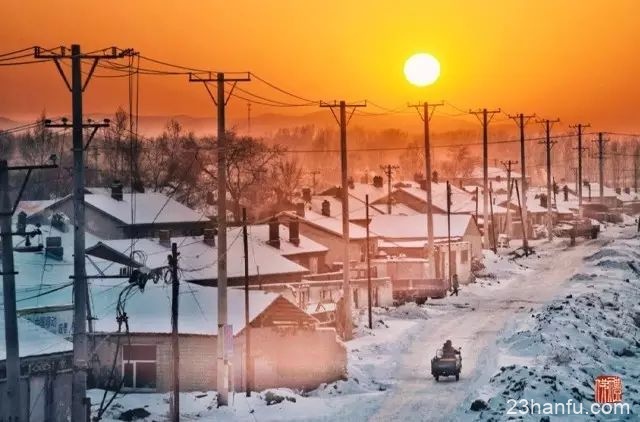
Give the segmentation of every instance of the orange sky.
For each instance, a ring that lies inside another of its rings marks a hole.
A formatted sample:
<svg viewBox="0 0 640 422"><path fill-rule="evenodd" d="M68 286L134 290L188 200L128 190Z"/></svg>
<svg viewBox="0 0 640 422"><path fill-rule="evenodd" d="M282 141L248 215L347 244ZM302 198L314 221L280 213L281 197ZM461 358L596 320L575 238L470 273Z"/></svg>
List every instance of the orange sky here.
<svg viewBox="0 0 640 422"><path fill-rule="evenodd" d="M33 45L52 46L79 42L85 51L113 45L131 47L150 57L192 66L224 70L249 70L294 92L313 99L366 99L394 108L419 99L447 100L461 107L500 107L509 112L536 112L539 116L560 117L563 122L590 121L597 130L638 130L640 87L636 76L640 74L640 2L633 0L593 1L431 0L303 0L224 0L163 1L159 0L64 1L49 2L26 0L3 3L0 30L0 53ZM45 108L50 115L70 113L70 98L52 63L18 67L0 67L0 115L14 117L36 114ZM140 114L153 115L188 114L202 116L212 114L212 106L202 87L187 82L185 77L145 76L141 84ZM401 69L408 55L420 51L430 52L442 62L442 78L430 88L415 88L406 83ZM87 112L107 112L127 103L127 81L94 79L84 98ZM253 82L243 87L280 100L290 100ZM290 114L290 109L268 109L256 107L256 113L271 111ZM244 113L245 105L235 103L229 113Z"/></svg>

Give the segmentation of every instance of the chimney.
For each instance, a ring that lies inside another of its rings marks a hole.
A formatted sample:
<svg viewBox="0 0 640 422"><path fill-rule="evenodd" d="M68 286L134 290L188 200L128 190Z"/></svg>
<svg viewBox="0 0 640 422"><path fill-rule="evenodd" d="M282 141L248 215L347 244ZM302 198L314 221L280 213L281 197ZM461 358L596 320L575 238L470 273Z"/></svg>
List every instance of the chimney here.
<svg viewBox="0 0 640 422"><path fill-rule="evenodd" d="M620 195L621 193L622 192L620 187L619 187L615 188L615 190L616 194Z"/></svg>
<svg viewBox="0 0 640 422"><path fill-rule="evenodd" d="M547 206L547 195L545 194L540 194L540 205L542 208L546 208Z"/></svg>
<svg viewBox="0 0 640 422"><path fill-rule="evenodd" d="M123 184L118 180L114 180L112 184L111 185L111 197L116 200L118 201L122 201L123 199Z"/></svg>
<svg viewBox="0 0 640 422"><path fill-rule="evenodd" d="M27 214L23 211L22 211L18 214L17 223L17 233L21 234L26 232L27 220Z"/></svg>
<svg viewBox="0 0 640 422"><path fill-rule="evenodd" d="M271 246L280 249L279 222L278 220L274 218L274 219L270 220L268 224L269 228L269 239L267 243Z"/></svg>
<svg viewBox="0 0 640 422"><path fill-rule="evenodd" d="M330 217L330 203L328 200L324 200L322 203L321 213L323 216Z"/></svg>
<svg viewBox="0 0 640 422"><path fill-rule="evenodd" d="M339 187L339 186L335 188L335 197L339 199L342 198L342 187Z"/></svg>
<svg viewBox="0 0 640 422"><path fill-rule="evenodd" d="M291 219L289 223L289 241L296 246L299 246L300 242L299 231L299 221L296 219Z"/></svg>
<svg viewBox="0 0 640 422"><path fill-rule="evenodd" d="M64 250L62 246L61 237L57 236L53 236L51 237L47 237L45 243L45 252L46 256L52 258L56 260L63 260L63 252Z"/></svg>
<svg viewBox="0 0 640 422"><path fill-rule="evenodd" d="M168 248L171 247L171 235L169 230L159 230L158 233L159 241L160 245L161 245Z"/></svg>
<svg viewBox="0 0 640 422"><path fill-rule="evenodd" d="M303 218L305 217L305 203L301 202L295 204L296 208L296 215Z"/></svg>
<svg viewBox="0 0 640 422"><path fill-rule="evenodd" d="M355 183L353 177L349 177L348 182L348 188L350 189L354 189L355 187Z"/></svg>
<svg viewBox="0 0 640 422"><path fill-rule="evenodd" d="M373 186L377 188L382 188L384 183L384 180L382 176L374 176L373 179Z"/></svg>
<svg viewBox="0 0 640 422"><path fill-rule="evenodd" d="M565 202L568 201L569 191L569 189L567 185L564 185L563 189L564 199Z"/></svg>
<svg viewBox="0 0 640 422"><path fill-rule="evenodd" d="M303 188L302 191L302 197L305 202L311 202L311 189L309 188Z"/></svg>
<svg viewBox="0 0 640 422"><path fill-rule="evenodd" d="M216 246L216 230L211 228L206 228L208 229L204 229L203 236L203 242L209 246L214 247Z"/></svg>
<svg viewBox="0 0 640 422"><path fill-rule="evenodd" d="M426 191L427 186L427 182L426 179L423 179L419 181L420 186L420 190L421 189Z"/></svg>
<svg viewBox="0 0 640 422"><path fill-rule="evenodd" d="M631 192L630 187L625 187L624 189L624 193L626 194L630 194Z"/></svg>

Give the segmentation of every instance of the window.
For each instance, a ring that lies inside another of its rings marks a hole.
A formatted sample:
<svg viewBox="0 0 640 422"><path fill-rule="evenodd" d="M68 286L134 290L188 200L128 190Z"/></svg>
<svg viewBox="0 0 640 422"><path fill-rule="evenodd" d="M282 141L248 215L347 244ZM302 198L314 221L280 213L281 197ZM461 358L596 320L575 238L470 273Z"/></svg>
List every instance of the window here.
<svg viewBox="0 0 640 422"><path fill-rule="evenodd" d="M156 345L124 345L122 351L124 387L132 389L153 390L156 388L157 374L156 349Z"/></svg>
<svg viewBox="0 0 640 422"><path fill-rule="evenodd" d="M461 262L462 264L466 264L468 262L469 258L469 251L467 250L462 250L461 253Z"/></svg>

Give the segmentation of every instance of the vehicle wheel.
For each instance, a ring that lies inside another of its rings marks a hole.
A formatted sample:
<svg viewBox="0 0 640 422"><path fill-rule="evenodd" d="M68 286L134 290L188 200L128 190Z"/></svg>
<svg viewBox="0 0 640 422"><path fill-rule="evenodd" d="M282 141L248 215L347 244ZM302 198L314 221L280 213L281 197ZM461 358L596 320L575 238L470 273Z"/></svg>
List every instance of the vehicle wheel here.
<svg viewBox="0 0 640 422"><path fill-rule="evenodd" d="M455 378L456 376L456 381L459 381L459 374L456 374Z"/></svg>
<svg viewBox="0 0 640 422"><path fill-rule="evenodd" d="M440 381L439 380L439 376L437 374L435 377L436 382Z"/></svg>

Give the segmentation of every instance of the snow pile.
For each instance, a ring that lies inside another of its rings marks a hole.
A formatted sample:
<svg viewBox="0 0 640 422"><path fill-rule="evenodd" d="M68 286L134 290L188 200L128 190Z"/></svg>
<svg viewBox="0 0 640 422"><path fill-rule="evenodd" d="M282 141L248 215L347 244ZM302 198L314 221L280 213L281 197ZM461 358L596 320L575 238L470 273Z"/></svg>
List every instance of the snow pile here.
<svg viewBox="0 0 640 422"><path fill-rule="evenodd" d="M594 379L600 375L620 375L623 383L623 400L630 404L633 414L624 416L617 415L618 420L636 420L640 404L640 367L636 364L640 353L640 305L637 299L640 294L640 281L630 267L628 262L637 262L640 257L634 250L640 246L639 239L617 239L585 259L585 267L571 279L572 293L551 302L520 325L502 341L499 361L506 362L479 393L469 397L461 410L460 420L504 420L511 405L507 400L533 400L538 403L565 403L570 399L583 404L586 410L594 400ZM484 400L488 406L485 410L476 402L477 411L471 410L471 403L477 399ZM530 415L531 420L540 420L540 415Z"/></svg>

